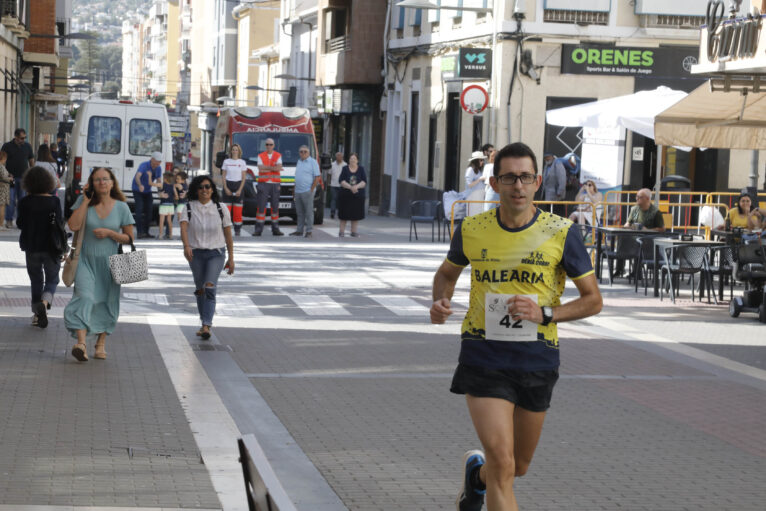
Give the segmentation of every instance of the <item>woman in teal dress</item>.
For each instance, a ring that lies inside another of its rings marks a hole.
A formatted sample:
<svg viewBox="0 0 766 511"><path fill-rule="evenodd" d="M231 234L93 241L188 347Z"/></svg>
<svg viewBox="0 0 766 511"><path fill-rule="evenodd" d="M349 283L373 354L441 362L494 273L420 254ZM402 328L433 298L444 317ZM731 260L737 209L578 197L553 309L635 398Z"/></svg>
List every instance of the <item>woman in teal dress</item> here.
<svg viewBox="0 0 766 511"><path fill-rule="evenodd" d="M85 188L85 192L73 205L73 212L68 223L71 230L77 231L84 227L84 235L81 253L76 272L73 298L64 310L65 326L78 341L72 348L72 355L79 361L87 361L86 338L87 334L98 334L93 358L106 359L105 339L114 329L119 315L120 295L120 286L113 281L109 267L109 256L117 253L119 244L128 244L133 238L133 218L113 173L107 168L101 167L92 172Z"/></svg>

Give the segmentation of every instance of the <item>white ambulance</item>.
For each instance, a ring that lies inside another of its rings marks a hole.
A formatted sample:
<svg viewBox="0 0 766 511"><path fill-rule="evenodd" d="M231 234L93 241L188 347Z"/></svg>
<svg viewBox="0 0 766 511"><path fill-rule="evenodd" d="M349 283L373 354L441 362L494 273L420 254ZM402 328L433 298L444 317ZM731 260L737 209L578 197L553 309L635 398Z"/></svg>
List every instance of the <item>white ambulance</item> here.
<svg viewBox="0 0 766 511"><path fill-rule="evenodd" d="M71 146L65 183L66 188L65 209L68 215L71 206L79 195L91 172L98 167L109 167L115 175L119 185L131 206L133 205L132 183L138 166L149 159L153 152L158 151L163 154L163 171L170 171L173 167L171 134L167 111L163 105L152 103L138 103L122 100L88 99L78 109L72 131Z"/></svg>

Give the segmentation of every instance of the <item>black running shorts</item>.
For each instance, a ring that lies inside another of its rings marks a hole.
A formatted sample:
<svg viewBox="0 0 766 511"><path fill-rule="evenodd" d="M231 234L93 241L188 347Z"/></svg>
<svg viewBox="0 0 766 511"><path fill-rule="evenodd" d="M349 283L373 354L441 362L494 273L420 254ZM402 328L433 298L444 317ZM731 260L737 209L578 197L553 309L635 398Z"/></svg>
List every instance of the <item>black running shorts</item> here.
<svg viewBox="0 0 766 511"><path fill-rule="evenodd" d="M450 391L457 394L466 394L476 397L490 397L508 400L520 407L533 412L544 412L550 407L553 389L559 377L558 370L533 371L529 372L510 369L490 369L474 366L459 364L454 374Z"/></svg>

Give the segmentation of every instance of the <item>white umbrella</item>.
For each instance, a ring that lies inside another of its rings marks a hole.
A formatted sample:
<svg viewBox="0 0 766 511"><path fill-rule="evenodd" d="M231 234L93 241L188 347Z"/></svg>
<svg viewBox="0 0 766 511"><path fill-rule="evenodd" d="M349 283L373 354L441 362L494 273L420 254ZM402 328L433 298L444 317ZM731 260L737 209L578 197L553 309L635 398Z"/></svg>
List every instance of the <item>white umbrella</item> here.
<svg viewBox="0 0 766 511"><path fill-rule="evenodd" d="M655 139L654 128L655 117L687 96L687 93L661 86L654 90L640 91L635 93L547 111L546 120L548 124L569 127L612 128L625 128L650 138ZM657 172L657 177L655 187L655 202L659 201L659 195L661 172ZM661 168L662 147L658 143L657 152L657 169ZM690 151L691 147L679 147L679 149Z"/></svg>
<svg viewBox="0 0 766 511"><path fill-rule="evenodd" d="M546 120L548 124L569 127L612 128L623 127L647 137L654 139L654 117L687 96L687 93L662 86L654 90L640 91L635 93L547 111Z"/></svg>

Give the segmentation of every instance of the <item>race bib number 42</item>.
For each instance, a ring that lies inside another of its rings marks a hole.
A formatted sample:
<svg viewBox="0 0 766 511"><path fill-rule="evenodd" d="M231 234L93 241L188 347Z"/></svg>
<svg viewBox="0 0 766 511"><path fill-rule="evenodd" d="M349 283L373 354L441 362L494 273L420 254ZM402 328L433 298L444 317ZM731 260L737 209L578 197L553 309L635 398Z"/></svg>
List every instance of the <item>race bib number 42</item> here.
<svg viewBox="0 0 766 511"><path fill-rule="evenodd" d="M486 339L497 341L529 342L538 340L538 324L527 320L513 319L509 313L507 303L510 298L514 296L524 296L537 303L537 295L521 295L499 294L487 293L485 296L485 333Z"/></svg>

